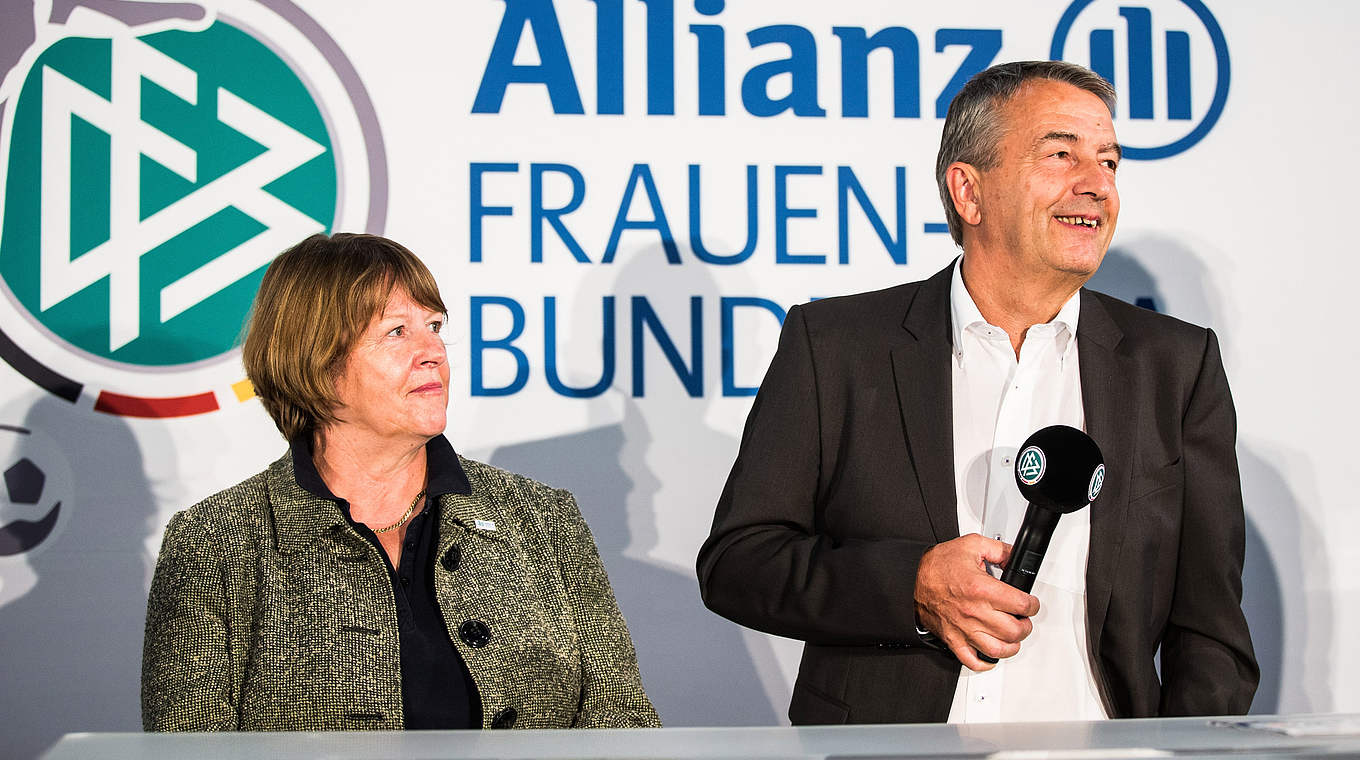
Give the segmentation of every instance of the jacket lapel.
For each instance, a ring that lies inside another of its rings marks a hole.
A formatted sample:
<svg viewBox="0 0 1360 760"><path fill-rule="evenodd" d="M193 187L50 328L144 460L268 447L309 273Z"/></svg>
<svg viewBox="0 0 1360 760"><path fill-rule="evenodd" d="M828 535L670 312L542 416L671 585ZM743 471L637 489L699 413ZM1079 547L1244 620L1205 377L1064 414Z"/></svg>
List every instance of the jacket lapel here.
<svg viewBox="0 0 1360 760"><path fill-rule="evenodd" d="M1130 358L1116 350L1124 335L1097 298L1083 288L1078 330L1078 345L1083 404L1087 431L1100 447L1107 468L1102 492L1091 508L1091 529L1086 577L1088 626L1094 654L1098 656L1104 620L1107 612L1126 523L1133 457L1133 425L1127 414L1127 405L1121 402L1135 395L1129 384L1134 377Z"/></svg>
<svg viewBox="0 0 1360 760"><path fill-rule="evenodd" d="M894 379L909 456L935 537L940 542L959 536L955 488L952 430L952 385L949 293L953 268L952 264L920 285L910 303L902 326L909 337L891 352Z"/></svg>
<svg viewBox="0 0 1360 760"><path fill-rule="evenodd" d="M274 516L277 546L280 554L290 554L305 548L320 537L328 533L335 527L345 525L345 520L335 503L318 497L308 492L298 485L294 474L291 453L286 454L269 467L267 479Z"/></svg>

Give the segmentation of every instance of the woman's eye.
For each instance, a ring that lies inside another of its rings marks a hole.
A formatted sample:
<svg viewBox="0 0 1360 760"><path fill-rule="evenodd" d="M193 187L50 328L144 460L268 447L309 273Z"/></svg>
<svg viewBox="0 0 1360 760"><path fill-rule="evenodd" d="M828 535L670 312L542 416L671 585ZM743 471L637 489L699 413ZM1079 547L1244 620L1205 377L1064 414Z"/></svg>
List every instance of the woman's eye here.
<svg viewBox="0 0 1360 760"><path fill-rule="evenodd" d="M388 332L388 336L397 337L402 337L404 334L404 326L397 326Z"/></svg>
<svg viewBox="0 0 1360 760"><path fill-rule="evenodd" d="M429 323L429 329L434 333L438 334L442 329L443 321L437 320Z"/></svg>

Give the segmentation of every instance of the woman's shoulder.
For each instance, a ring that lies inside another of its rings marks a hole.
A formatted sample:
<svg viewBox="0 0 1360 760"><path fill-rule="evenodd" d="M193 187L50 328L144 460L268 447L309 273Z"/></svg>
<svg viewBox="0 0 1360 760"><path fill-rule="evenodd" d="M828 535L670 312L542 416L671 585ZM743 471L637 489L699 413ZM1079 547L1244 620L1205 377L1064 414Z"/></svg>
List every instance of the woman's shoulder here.
<svg viewBox="0 0 1360 760"><path fill-rule="evenodd" d="M553 487L525 476L474 460L459 456L459 461L472 486L474 496L479 494L485 497L509 498L513 500L540 500L568 501L573 498L569 491Z"/></svg>
<svg viewBox="0 0 1360 760"><path fill-rule="evenodd" d="M195 538L209 538L219 543L253 539L268 527L270 480L280 474L275 472L281 465L282 459L268 468L230 487L218 492L175 514L167 526L166 541L178 536L191 540Z"/></svg>

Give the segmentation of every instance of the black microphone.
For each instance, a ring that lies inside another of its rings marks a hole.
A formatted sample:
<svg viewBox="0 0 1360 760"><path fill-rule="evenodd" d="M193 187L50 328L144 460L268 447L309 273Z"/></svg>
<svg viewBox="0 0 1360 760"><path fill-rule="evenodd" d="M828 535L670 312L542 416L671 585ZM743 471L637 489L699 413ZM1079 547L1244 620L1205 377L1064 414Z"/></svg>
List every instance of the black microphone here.
<svg viewBox="0 0 1360 760"><path fill-rule="evenodd" d="M1099 496L1105 476L1103 456L1097 444L1084 431L1065 425L1053 425L1035 432L1023 444L1015 462L1015 478L1020 491L1029 503L1023 523L1012 547L1010 559L1000 580L1027 593L1031 590L1060 517L1090 504ZM997 659L978 654L983 661L995 663Z"/></svg>

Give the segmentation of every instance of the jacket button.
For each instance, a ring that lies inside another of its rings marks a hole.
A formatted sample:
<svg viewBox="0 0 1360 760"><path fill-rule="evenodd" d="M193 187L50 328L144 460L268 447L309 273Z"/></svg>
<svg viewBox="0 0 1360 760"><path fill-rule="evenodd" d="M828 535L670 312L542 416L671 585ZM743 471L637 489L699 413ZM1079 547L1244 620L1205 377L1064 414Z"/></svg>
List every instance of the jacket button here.
<svg viewBox="0 0 1360 760"><path fill-rule="evenodd" d="M515 708L511 707L507 707L498 711L493 717L490 726L493 729L508 729L513 728L517 718L517 712Z"/></svg>
<svg viewBox="0 0 1360 760"><path fill-rule="evenodd" d="M441 559L441 563L446 571L453 572L458 568L461 558L461 548L457 545L452 545Z"/></svg>
<svg viewBox="0 0 1360 760"><path fill-rule="evenodd" d="M480 620L469 620L462 623L458 630L460 639L468 645L474 648L483 648L489 643L491 636L488 626Z"/></svg>

